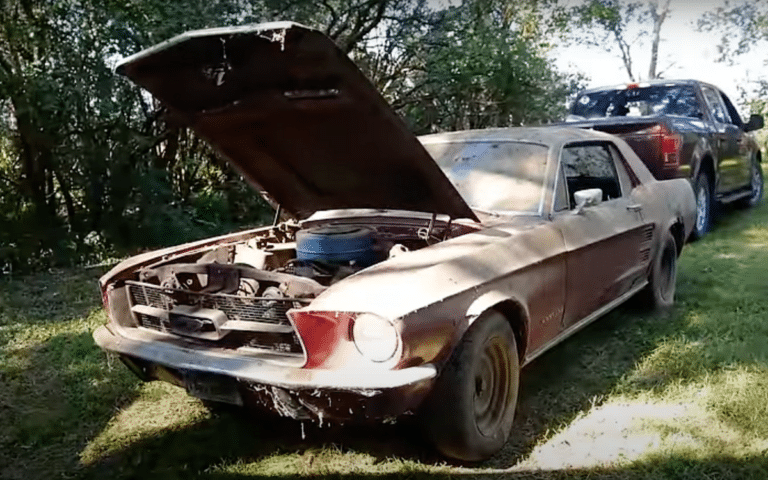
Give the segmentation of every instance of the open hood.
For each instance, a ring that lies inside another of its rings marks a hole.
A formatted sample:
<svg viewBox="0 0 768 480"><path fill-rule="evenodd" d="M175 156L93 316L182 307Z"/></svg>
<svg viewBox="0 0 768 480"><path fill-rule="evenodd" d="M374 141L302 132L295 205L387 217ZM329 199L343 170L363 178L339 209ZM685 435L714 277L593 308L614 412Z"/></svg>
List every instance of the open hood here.
<svg viewBox="0 0 768 480"><path fill-rule="evenodd" d="M209 141L234 164L257 189L263 190L286 210L301 220L320 210L355 208L395 209L433 213L477 220L474 214L417 139L350 59L325 34L288 21L240 27L212 29L189 32L128 57L116 69L150 92L167 107L175 120L190 127Z"/></svg>

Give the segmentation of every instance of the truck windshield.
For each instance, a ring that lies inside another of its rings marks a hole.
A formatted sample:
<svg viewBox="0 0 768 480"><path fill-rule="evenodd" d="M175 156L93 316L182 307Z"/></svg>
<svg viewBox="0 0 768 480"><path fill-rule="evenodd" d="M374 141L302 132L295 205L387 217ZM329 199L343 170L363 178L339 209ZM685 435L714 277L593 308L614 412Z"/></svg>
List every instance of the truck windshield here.
<svg viewBox="0 0 768 480"><path fill-rule="evenodd" d="M612 89L581 94L576 100L572 106L568 121L576 121L585 119L605 117L639 117L663 115L679 116L695 118L703 118L703 114L693 87L689 85L654 85L640 88Z"/></svg>

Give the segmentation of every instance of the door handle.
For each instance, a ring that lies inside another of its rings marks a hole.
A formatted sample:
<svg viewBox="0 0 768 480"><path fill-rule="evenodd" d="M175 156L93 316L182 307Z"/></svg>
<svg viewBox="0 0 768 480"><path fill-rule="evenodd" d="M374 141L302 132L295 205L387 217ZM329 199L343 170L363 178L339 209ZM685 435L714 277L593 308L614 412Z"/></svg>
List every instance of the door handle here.
<svg viewBox="0 0 768 480"><path fill-rule="evenodd" d="M626 207L628 211L637 212L641 211L642 209L642 205L640 204L631 204Z"/></svg>

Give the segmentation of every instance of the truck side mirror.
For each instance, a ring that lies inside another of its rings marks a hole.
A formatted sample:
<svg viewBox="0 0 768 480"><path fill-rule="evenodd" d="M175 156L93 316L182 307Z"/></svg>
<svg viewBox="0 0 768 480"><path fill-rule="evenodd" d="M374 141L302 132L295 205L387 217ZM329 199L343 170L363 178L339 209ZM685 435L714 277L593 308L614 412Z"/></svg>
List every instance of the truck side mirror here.
<svg viewBox="0 0 768 480"><path fill-rule="evenodd" d="M749 119L749 120L744 126L744 132L748 132L761 129L764 127L764 120L762 115L756 114L752 114Z"/></svg>

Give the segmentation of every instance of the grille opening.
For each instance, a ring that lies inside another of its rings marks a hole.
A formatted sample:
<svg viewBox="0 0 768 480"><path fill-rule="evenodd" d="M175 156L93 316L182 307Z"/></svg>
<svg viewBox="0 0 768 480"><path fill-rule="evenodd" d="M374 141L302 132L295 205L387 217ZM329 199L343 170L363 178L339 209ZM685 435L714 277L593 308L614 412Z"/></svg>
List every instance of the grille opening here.
<svg viewBox="0 0 768 480"><path fill-rule="evenodd" d="M291 298L281 299L258 297L243 297L235 295L202 293L170 289L147 283L128 281L127 285L131 306L140 305L160 309L163 313L170 312L177 304L173 296L185 298L185 303L209 309L219 310L225 314L228 320L265 323L275 325L291 326L287 313L289 309L302 307L306 300ZM216 346L234 349L244 347L257 351L266 351L273 354L291 356L303 356L304 352L296 332L291 328L290 332L283 333L250 331L233 331L221 339L214 342ZM140 327L173 335L168 315L159 316L138 312L133 312ZM195 340L203 344L210 345L209 341Z"/></svg>

